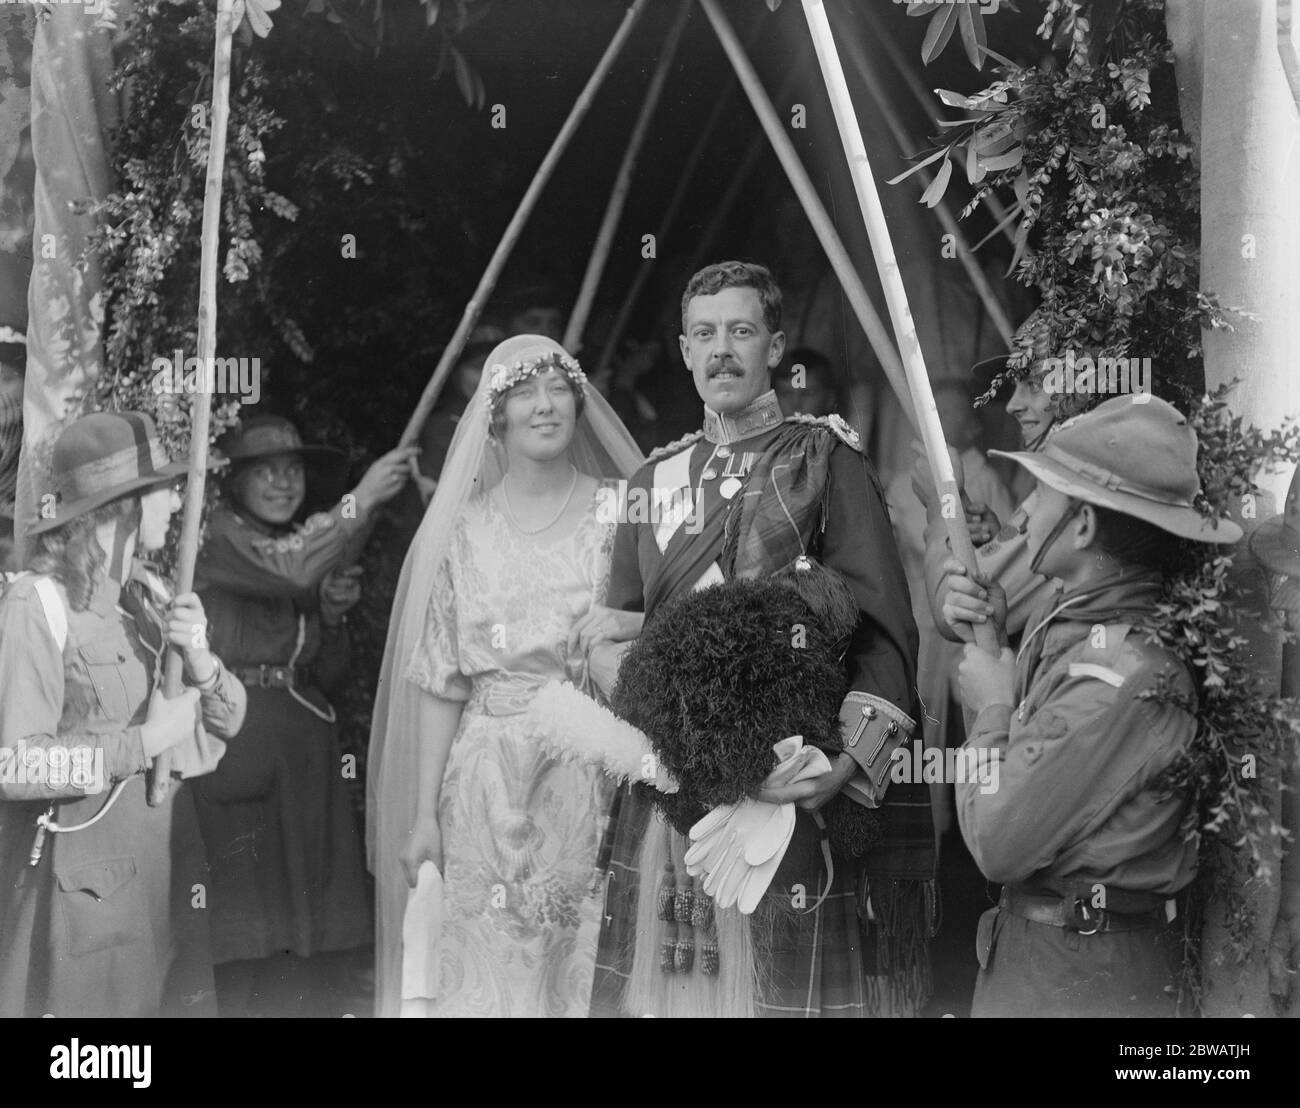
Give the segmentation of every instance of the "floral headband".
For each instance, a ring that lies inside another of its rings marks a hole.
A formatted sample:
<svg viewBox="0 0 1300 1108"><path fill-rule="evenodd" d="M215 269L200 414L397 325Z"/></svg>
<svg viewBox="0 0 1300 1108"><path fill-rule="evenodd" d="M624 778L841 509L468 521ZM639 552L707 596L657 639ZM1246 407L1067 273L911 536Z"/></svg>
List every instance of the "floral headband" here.
<svg viewBox="0 0 1300 1108"><path fill-rule="evenodd" d="M489 367L489 393L488 402L489 422L498 399L520 383L551 368L559 369L571 384L580 392L585 386L588 379L577 361L564 352L556 350L517 362L511 365L497 364Z"/></svg>

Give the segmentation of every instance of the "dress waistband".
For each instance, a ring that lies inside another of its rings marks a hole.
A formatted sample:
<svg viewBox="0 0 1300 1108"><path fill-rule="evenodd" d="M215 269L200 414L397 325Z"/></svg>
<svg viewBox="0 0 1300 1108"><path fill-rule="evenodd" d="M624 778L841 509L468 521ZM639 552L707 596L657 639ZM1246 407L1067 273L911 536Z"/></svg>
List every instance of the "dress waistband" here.
<svg viewBox="0 0 1300 1108"><path fill-rule="evenodd" d="M470 713L492 716L507 716L521 714L527 710L532 700L547 679L540 676L528 674L503 674L483 679L475 678L470 697L463 710Z"/></svg>

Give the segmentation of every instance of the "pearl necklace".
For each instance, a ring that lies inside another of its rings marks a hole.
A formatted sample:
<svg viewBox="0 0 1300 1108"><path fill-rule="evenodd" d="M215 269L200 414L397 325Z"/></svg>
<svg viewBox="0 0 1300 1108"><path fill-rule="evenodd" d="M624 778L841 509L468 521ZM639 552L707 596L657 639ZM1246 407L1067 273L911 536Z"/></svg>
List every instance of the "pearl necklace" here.
<svg viewBox="0 0 1300 1108"><path fill-rule="evenodd" d="M556 524L567 509L574 494L578 482L579 472L576 467L571 465L573 475L569 489L565 498L559 509L551 519L541 526L533 529L524 528L518 521L511 507L508 486L508 473L502 480L503 502L508 519L517 530L526 535L535 535L547 530Z"/></svg>

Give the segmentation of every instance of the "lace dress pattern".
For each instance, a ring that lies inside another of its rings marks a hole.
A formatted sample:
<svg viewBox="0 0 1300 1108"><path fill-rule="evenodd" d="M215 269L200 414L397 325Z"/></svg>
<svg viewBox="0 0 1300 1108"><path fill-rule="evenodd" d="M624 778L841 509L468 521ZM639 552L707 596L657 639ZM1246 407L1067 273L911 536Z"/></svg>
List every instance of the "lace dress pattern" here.
<svg viewBox="0 0 1300 1108"><path fill-rule="evenodd" d="M449 755L438 805L444 856L444 920L439 949L440 999L427 1010L433 1016L587 1016L601 908L596 859L611 794L605 777L590 768L564 765L545 755L523 728L520 716L537 688L554 677L582 682L581 660L569 657L566 641L574 621L604 599L615 524L600 518L596 493L575 530L557 537L525 535L513 526L489 496L474 498L459 521L429 603L424 634L408 665L405 677L437 696L466 703Z"/></svg>

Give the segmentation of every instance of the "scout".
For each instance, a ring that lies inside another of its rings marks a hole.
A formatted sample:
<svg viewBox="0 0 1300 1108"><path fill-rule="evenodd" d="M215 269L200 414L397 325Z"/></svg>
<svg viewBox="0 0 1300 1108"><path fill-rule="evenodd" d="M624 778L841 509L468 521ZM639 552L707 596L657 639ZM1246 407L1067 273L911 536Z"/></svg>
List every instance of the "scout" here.
<svg viewBox="0 0 1300 1108"><path fill-rule="evenodd" d="M197 896L209 879L190 787L175 787L157 807L147 804L145 770L161 751L192 744L219 759L225 744L206 739L198 723L220 741L238 733L246 710L246 689L208 648L204 608L194 592L171 597L169 587L142 560L166 543L169 519L182 502L174 487L185 465L170 461L149 417L135 412L89 414L66 427L53 447L51 513L28 530L33 546L28 573L6 586L0 606L0 746L45 760L47 772L0 785L0 1016L143 1017L216 1014L207 917ZM181 648L186 688L176 699L163 699L158 684L167 645ZM105 779L79 778L74 752L87 751ZM190 756L188 763L206 773L210 761Z"/></svg>
<svg viewBox="0 0 1300 1108"><path fill-rule="evenodd" d="M1171 973L1162 938L1167 902L1194 878L1197 841L1183 833L1186 798L1161 786L1161 778L1196 735L1195 686L1186 665L1147 636L1166 574L1172 571L1182 540L1234 543L1242 534L1232 522L1210 523L1195 509L1197 437L1177 409L1149 395L1113 399L1059 426L1038 452L1006 453L1038 480L1025 523L1033 572L1060 580L1061 588L1030 618L1017 656L1004 647L998 658L968 644L959 672L962 699L975 716L966 747L997 752L1002 764L998 791L988 794L971 782L957 785L958 816L965 840L986 878L1004 884L999 904L982 917L976 947L981 967L971 1012L977 1016L1172 1016ZM970 623L992 618L1005 643L1005 594L986 578L987 600L952 593L953 622L970 636Z"/></svg>

